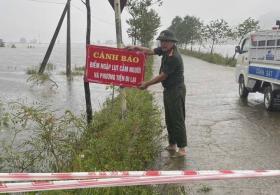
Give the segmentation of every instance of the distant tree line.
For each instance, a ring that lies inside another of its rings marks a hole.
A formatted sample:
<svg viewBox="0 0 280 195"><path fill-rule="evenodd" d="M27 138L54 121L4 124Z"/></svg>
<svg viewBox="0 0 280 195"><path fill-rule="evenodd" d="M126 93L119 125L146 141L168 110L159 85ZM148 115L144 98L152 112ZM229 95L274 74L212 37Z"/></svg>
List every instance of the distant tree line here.
<svg viewBox="0 0 280 195"><path fill-rule="evenodd" d="M259 21L249 17L241 23L234 27L230 27L228 23L223 19L212 20L208 24L204 24L198 17L192 16L186 15L188 16L182 17L177 16L173 19L169 29L174 32L179 41L178 44L181 48L185 48L189 45L192 51L192 45L196 44L201 45L205 43L209 44L211 49L210 53L212 54L214 51L214 46L220 43L230 40L239 40L239 44L246 34L252 31L258 30L260 28Z"/></svg>
<svg viewBox="0 0 280 195"><path fill-rule="evenodd" d="M236 26L232 27L223 19L219 19L213 20L206 24L198 17L186 15L185 17L181 17L177 16L173 19L169 29L174 32L179 41L178 43L179 47L184 48L190 45L191 51L194 44L201 46L206 43L210 46L211 54L214 52L215 45L222 43L229 40L237 40L241 41L247 33L260 29L259 22L258 21L250 17L245 20ZM128 0L127 4L127 8L131 17L125 22L130 26L127 31L128 35L131 39L133 45L138 44L149 47L156 34L160 26L160 18L158 14L151 6L156 5L161 6L163 2L162 0Z"/></svg>

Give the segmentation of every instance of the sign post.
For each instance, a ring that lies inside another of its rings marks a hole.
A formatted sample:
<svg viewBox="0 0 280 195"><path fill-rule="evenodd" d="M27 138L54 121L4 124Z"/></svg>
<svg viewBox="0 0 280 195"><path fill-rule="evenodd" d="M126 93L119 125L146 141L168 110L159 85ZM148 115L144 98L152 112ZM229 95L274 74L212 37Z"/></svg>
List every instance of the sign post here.
<svg viewBox="0 0 280 195"><path fill-rule="evenodd" d="M122 36L121 19L121 4L120 0L114 0L114 8L113 6L115 13L115 19L116 29L117 47L120 48L121 48L123 43L122 40ZM125 117L125 115L127 108L126 97L126 93L125 88L122 88L122 86L120 91L121 101L121 107L122 119L126 118ZM126 2L126 1L122 0L122 7L124 7ZM112 1L109 0L112 6Z"/></svg>
<svg viewBox="0 0 280 195"><path fill-rule="evenodd" d="M122 11L125 6L127 2L127 0L120 0L120 5L121 13ZM114 6L115 0L109 0L109 2L111 5L114 10L115 4Z"/></svg>

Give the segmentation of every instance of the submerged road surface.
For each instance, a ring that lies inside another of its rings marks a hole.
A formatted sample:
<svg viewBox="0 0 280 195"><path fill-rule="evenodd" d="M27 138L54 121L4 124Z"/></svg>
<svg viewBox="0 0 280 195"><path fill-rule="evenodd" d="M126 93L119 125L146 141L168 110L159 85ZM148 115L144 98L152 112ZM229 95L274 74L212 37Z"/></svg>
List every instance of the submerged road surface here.
<svg viewBox="0 0 280 195"><path fill-rule="evenodd" d="M234 68L226 67L208 63L191 57L183 56L185 68L185 83L187 88L186 105L186 121L188 140L187 156L182 159L171 159L169 153L165 151L162 153L159 165L159 169L172 170L184 169L199 170L233 170L280 169L280 111L276 112L267 112L264 107L262 94L250 94L247 101L240 101L238 94L238 85L234 79ZM184 185L186 194L244 194L248 195L265 194L280 194L280 177L272 177L261 179L242 179L200 182L191 182ZM155 95L158 105L162 108L162 88L160 84L151 87L151 90ZM154 71L157 75L160 63L160 58L155 58L155 67Z"/></svg>

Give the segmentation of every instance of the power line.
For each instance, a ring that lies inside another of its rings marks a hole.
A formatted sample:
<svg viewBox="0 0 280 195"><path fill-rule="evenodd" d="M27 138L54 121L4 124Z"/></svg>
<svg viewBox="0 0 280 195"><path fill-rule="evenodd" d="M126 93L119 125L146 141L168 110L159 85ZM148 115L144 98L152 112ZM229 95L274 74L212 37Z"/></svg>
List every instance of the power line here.
<svg viewBox="0 0 280 195"><path fill-rule="evenodd" d="M53 4L61 5L65 5L67 3L62 3L49 1L45 1L33 0L27 0L25 1L30 1L38 3L42 3ZM105 23L109 25L114 25L114 23L110 22L100 18L93 16L91 16L91 18L100 22ZM77 6L73 4L71 4L71 7L73 7L77 10L84 14L85 13L82 9Z"/></svg>
<svg viewBox="0 0 280 195"><path fill-rule="evenodd" d="M50 1L46 1L32 0L26 0L29 1L36 2L37 3L41 3L54 4L65 5L65 3L54 2Z"/></svg>
<svg viewBox="0 0 280 195"><path fill-rule="evenodd" d="M100 22L106 23L110 25L114 25L114 23L110 22L100 18L93 16L91 16L91 18L99 21ZM72 6L78 10L83 13L85 13L83 10L75 5L71 4L71 6Z"/></svg>

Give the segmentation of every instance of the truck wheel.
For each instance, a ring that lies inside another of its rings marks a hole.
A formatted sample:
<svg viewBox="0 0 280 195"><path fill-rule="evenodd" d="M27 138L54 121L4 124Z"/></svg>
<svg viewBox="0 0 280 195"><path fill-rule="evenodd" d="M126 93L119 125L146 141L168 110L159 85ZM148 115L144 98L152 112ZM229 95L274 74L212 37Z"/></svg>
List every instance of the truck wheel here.
<svg viewBox="0 0 280 195"><path fill-rule="evenodd" d="M264 96L264 102L265 108L269 111L273 110L273 101L274 103L273 98L273 94L271 86L267 86L265 89Z"/></svg>
<svg viewBox="0 0 280 195"><path fill-rule="evenodd" d="M239 80L239 96L242 98L247 98L249 93L248 89L245 87L244 79L242 76Z"/></svg>

